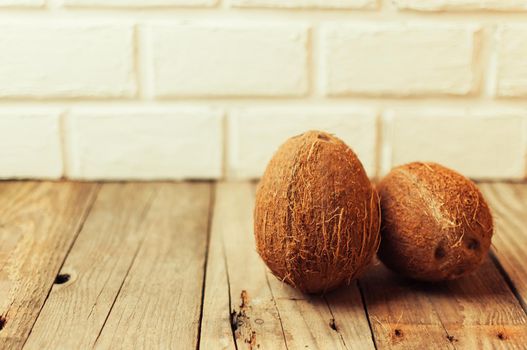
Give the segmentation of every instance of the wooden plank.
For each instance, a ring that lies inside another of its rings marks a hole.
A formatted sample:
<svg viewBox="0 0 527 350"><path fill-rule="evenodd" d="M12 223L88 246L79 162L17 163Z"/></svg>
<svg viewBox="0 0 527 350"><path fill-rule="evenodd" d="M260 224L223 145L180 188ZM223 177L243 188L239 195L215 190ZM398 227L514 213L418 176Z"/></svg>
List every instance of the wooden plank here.
<svg viewBox="0 0 527 350"><path fill-rule="evenodd" d="M0 349L21 349L44 303L58 272L82 225L98 190L98 185L84 183L32 182L10 183L0 183L0 211L0 311L2 328L0 332Z"/></svg>
<svg viewBox="0 0 527 350"><path fill-rule="evenodd" d="M71 276L65 284L55 284L24 348L30 349L87 349L93 346L144 237L146 232L142 221L148 213L152 201L163 185L143 183L116 183L103 185L82 230L77 239L60 272L64 276Z"/></svg>
<svg viewBox="0 0 527 350"><path fill-rule="evenodd" d="M370 349L375 348L372 331L369 321L357 282L354 282L349 286L341 288L327 295L326 299L332 315L335 321L335 326L345 344L347 349Z"/></svg>
<svg viewBox="0 0 527 350"><path fill-rule="evenodd" d="M201 349L234 349L234 338L238 349L282 349L286 348L279 316L266 277L266 268L254 248L254 240L252 232L252 210L254 199L252 185L247 183L222 183L217 186L216 202L213 219L204 303L201 339ZM228 316L232 310L232 317Z"/></svg>
<svg viewBox="0 0 527 350"><path fill-rule="evenodd" d="M160 189L143 221L143 229L146 234L118 296L99 337L95 344L95 348L105 349L124 348L134 349L143 348L166 349L172 348L193 349L197 347L208 231L211 188L211 184L182 183L180 184L166 184Z"/></svg>
<svg viewBox="0 0 527 350"><path fill-rule="evenodd" d="M491 207L494 215L496 228L492 243L492 251L495 256L511 280L514 288L525 310L527 310L527 230L526 222L527 216L527 184L488 183L479 185Z"/></svg>
<svg viewBox="0 0 527 350"><path fill-rule="evenodd" d="M381 266L376 267L376 271L368 271L362 284L365 285L364 292L378 348L396 347L420 349L424 347L446 347L445 340L449 341L456 349L523 349L527 341L527 323L526 314L497 267L489 258L476 273L455 281L431 284L415 282L397 277ZM520 261L525 261L525 253L520 251L521 243L515 230L510 229L510 222L518 224L525 213L520 210L518 202L524 195L518 195L515 210L502 209L502 211L516 217L497 218L498 229L493 240L494 251L506 256L509 260L507 264L519 277L524 269ZM509 228L509 233L513 237L507 246L502 241L508 237L502 234L503 227ZM509 185L497 185L500 193L505 193L501 187L510 188ZM514 249L514 253L504 253L509 249ZM491 203L496 200L487 195ZM508 193L505 198L510 198L512 194ZM510 203L509 199L500 201Z"/></svg>
<svg viewBox="0 0 527 350"><path fill-rule="evenodd" d="M344 287L325 296L321 295L306 295L281 282L269 272L268 275L269 280L278 309L280 313L289 349L375 349L366 314L356 285Z"/></svg>
<svg viewBox="0 0 527 350"><path fill-rule="evenodd" d="M254 200L254 185L248 184L225 183L218 185L211 237L204 304L201 345L202 349L220 348L231 349L236 345L238 349L284 349L320 349L375 348L358 290L355 286L340 294L331 294L326 297L305 295L283 283L270 274L255 250L252 222L252 211ZM234 335L228 318L229 310L234 310ZM337 308L334 312L328 307L328 302Z"/></svg>
<svg viewBox="0 0 527 350"><path fill-rule="evenodd" d="M427 293L439 317L457 349L524 349L527 342L527 318L526 314L492 261L489 257L476 273L458 280L423 287L423 292Z"/></svg>
<svg viewBox="0 0 527 350"><path fill-rule="evenodd" d="M453 349L454 346L437 313L433 304L429 298L428 293L423 291L420 283L401 278L386 269L381 263L377 262L373 267L366 272L359 282L365 300L370 321L374 334L376 344L378 349Z"/></svg>

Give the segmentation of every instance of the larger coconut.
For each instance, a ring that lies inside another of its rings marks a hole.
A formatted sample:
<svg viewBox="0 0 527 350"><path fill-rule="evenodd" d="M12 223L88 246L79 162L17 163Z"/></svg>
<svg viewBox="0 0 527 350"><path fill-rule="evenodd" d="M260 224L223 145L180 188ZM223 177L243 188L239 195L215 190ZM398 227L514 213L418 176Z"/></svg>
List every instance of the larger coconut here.
<svg viewBox="0 0 527 350"><path fill-rule="evenodd" d="M349 282L363 270L375 255L379 244L380 215L378 197L367 176L361 163L353 151L341 140L327 133L319 131L310 131L286 141L278 150L268 165L257 190L254 217L254 228L257 250L271 271L280 279L304 292L315 293L328 291L345 282Z"/></svg>
<svg viewBox="0 0 527 350"><path fill-rule="evenodd" d="M385 265L397 272L411 278L428 281L437 281L454 279L472 272L481 264L489 249L493 232L493 220L488 206L476 185L462 175L440 165L432 163L411 163L393 169L380 183L378 188L381 199L382 217L382 242L378 255Z"/></svg>

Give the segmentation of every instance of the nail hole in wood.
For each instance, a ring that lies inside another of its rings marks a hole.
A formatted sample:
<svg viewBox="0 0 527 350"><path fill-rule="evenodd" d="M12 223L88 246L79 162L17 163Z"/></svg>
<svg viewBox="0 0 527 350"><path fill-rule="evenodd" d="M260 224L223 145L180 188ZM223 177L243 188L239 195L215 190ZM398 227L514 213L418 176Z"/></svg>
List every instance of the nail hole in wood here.
<svg viewBox="0 0 527 350"><path fill-rule="evenodd" d="M63 284L69 281L71 276L68 274L61 274L57 275L54 283L57 284Z"/></svg>
<svg viewBox="0 0 527 350"><path fill-rule="evenodd" d="M0 329L1 331L4 327L6 323L6 318L4 316L0 316Z"/></svg>
<svg viewBox="0 0 527 350"><path fill-rule="evenodd" d="M506 340L507 338L507 337L504 333L500 332L497 334L498 339L502 340Z"/></svg>
<svg viewBox="0 0 527 350"><path fill-rule="evenodd" d="M447 337L448 341L452 343L457 342L457 339L453 336L451 335L447 335Z"/></svg>
<svg viewBox="0 0 527 350"><path fill-rule="evenodd" d="M402 330L398 329L395 329L394 333L396 337L402 337L403 335L403 334Z"/></svg>
<svg viewBox="0 0 527 350"><path fill-rule="evenodd" d="M330 320L329 325L331 329L334 329L332 330L337 331L337 326L334 318L333 318L331 319Z"/></svg>

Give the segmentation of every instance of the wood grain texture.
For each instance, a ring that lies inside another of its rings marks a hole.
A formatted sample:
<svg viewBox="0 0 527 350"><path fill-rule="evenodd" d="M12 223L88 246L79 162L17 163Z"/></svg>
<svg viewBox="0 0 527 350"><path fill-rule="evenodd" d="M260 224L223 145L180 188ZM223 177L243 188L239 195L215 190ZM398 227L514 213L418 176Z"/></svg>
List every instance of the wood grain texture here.
<svg viewBox="0 0 527 350"><path fill-rule="evenodd" d="M527 200L527 184L484 183L479 185L493 211L496 229L493 239L492 248L493 253L509 277L520 299L525 310L527 310Z"/></svg>
<svg viewBox="0 0 527 350"><path fill-rule="evenodd" d="M196 349L198 338L207 242L211 196L211 184L179 183L164 185L153 200L150 209L143 219L142 226L145 236L100 335L95 344L96 349Z"/></svg>
<svg viewBox="0 0 527 350"><path fill-rule="evenodd" d="M205 294L201 345L201 349L232 349L234 340L238 349L286 349L281 322L266 276L266 268L255 250L252 223L252 210L254 199L252 185L248 183L218 183L211 235L211 241ZM214 284L227 282L226 286ZM232 312L229 321L228 312Z"/></svg>
<svg viewBox="0 0 527 350"><path fill-rule="evenodd" d="M374 332L375 343L378 349L421 349L425 348L436 349L454 349L454 345L449 341L448 334L427 294L418 289L420 283L410 280L402 279L386 269L380 262L376 262L372 268L365 272L359 283L365 300L371 325Z"/></svg>
<svg viewBox="0 0 527 350"><path fill-rule="evenodd" d="M527 342L527 317L524 311L500 273L489 257L484 264L473 274L457 280L433 285L425 285L421 286L423 292L427 294L432 303L437 314L457 349L524 349Z"/></svg>
<svg viewBox="0 0 527 350"><path fill-rule="evenodd" d="M4 324L0 332L0 349L17 349L22 348L46 299L58 272L81 227L98 190L98 185L85 183L51 182L20 182L16 183L2 182L0 188L0 314Z"/></svg>
<svg viewBox="0 0 527 350"><path fill-rule="evenodd" d="M71 277L66 283L54 285L26 344L26 349L87 349L93 346L132 263L139 247L145 236L146 232L143 220L148 214L151 204L155 197L164 186L160 184L134 183L103 184L88 217L60 273Z"/></svg>

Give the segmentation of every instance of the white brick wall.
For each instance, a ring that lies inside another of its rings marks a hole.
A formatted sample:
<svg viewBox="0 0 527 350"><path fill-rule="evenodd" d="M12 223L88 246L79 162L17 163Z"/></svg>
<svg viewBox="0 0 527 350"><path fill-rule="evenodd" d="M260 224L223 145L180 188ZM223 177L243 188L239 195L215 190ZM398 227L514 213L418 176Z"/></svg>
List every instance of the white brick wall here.
<svg viewBox="0 0 527 350"><path fill-rule="evenodd" d="M31 178L35 177L55 179L62 177L63 169L61 149L60 120L60 111L47 108L29 109L11 108L0 108L0 178Z"/></svg>
<svg viewBox="0 0 527 350"><path fill-rule="evenodd" d="M408 9L424 11L462 10L494 10L498 11L515 10L527 10L527 0L391 0L401 9Z"/></svg>
<svg viewBox="0 0 527 350"><path fill-rule="evenodd" d="M305 94L307 89L307 27L295 25L277 25L242 23L237 24L223 23L215 24L192 24L154 26L150 28L152 64L153 75L156 96L164 97L179 96L296 96Z"/></svg>
<svg viewBox="0 0 527 350"><path fill-rule="evenodd" d="M251 179L259 177L275 149L288 137L309 129L325 129L345 140L359 156L371 178L382 175L393 165L420 159L441 162L474 178L527 179L527 0L0 0L0 178L149 179Z"/></svg>
<svg viewBox="0 0 527 350"><path fill-rule="evenodd" d="M262 175L266 165L278 147L288 138L311 129L325 130L337 135L355 150L369 175L375 175L375 150L377 138L376 134L377 130L376 123L377 114L375 110L351 108L267 108L236 110L229 115L228 141L229 163L229 175L234 178L257 178Z"/></svg>
<svg viewBox="0 0 527 350"><path fill-rule="evenodd" d="M377 7L377 0L230 0L231 4L236 7L256 7L279 8L321 8L344 9L355 9L359 8L364 9L371 9Z"/></svg>
<svg viewBox="0 0 527 350"><path fill-rule="evenodd" d="M328 95L345 95L356 94L379 95L392 95L396 96L437 94L466 95L473 89L473 60L475 27L462 25L420 25L364 23L365 24L348 25L340 24L325 28L323 36L324 42L323 55L325 90Z"/></svg>
<svg viewBox="0 0 527 350"><path fill-rule="evenodd" d="M121 109L73 110L67 117L66 128L68 133L67 144L69 148L66 173L70 178L81 179L182 179L195 178L199 179L218 178L222 173L222 112L203 108L171 109Z"/></svg>
<svg viewBox="0 0 527 350"><path fill-rule="evenodd" d="M527 145L526 129L527 123L527 109L514 111L489 109L472 111L437 108L387 111L384 116L383 136L385 141L385 150L383 156L383 173L387 173L391 167L413 161L435 161L457 170L469 177L483 178L488 179L498 178L521 179L525 174L526 165L525 152Z"/></svg>
<svg viewBox="0 0 527 350"><path fill-rule="evenodd" d="M217 4L218 0L63 0L65 5L71 7L116 7L120 8L133 7L190 7L213 6Z"/></svg>
<svg viewBox="0 0 527 350"><path fill-rule="evenodd" d="M527 97L527 25L507 25L500 28L498 34L497 65L497 95L504 97Z"/></svg>
<svg viewBox="0 0 527 350"><path fill-rule="evenodd" d="M98 24L94 23L77 24L72 22L39 24L27 22L19 23L0 24L0 97L53 98L87 97L92 98L131 97L135 94L133 29L131 25Z"/></svg>
<svg viewBox="0 0 527 350"><path fill-rule="evenodd" d="M0 7L40 7L44 5L45 1L46 0L0 0Z"/></svg>

